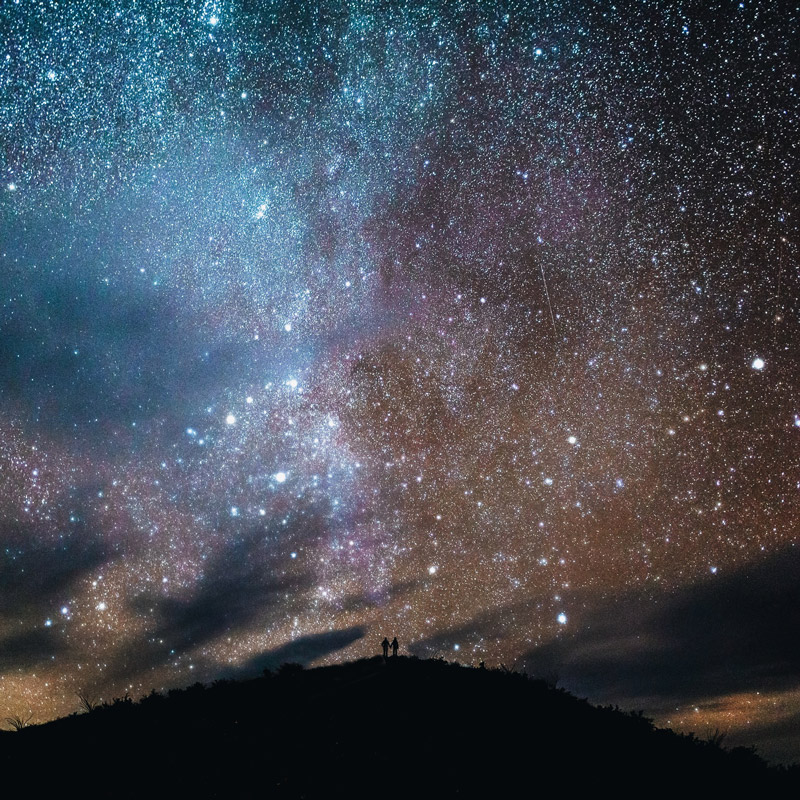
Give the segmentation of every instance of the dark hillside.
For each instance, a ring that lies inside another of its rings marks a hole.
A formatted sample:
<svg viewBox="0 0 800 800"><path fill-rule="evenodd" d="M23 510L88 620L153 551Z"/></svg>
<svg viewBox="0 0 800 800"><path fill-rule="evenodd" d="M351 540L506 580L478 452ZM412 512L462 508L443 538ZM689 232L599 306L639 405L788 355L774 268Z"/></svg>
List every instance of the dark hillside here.
<svg viewBox="0 0 800 800"><path fill-rule="evenodd" d="M138 703L120 700L92 711L0 736L0 754L5 785L33 796L74 786L85 797L296 797L393 796L536 797L553 784L566 791L606 789L621 797L668 789L717 792L733 788L771 796L798 796L799 771L770 768L750 750L725 751L716 744L654 728L645 717L591 705L540 681L500 671L467 668L440 661L377 658L307 671L287 664L277 674L250 681L197 685L162 696L153 694Z"/></svg>

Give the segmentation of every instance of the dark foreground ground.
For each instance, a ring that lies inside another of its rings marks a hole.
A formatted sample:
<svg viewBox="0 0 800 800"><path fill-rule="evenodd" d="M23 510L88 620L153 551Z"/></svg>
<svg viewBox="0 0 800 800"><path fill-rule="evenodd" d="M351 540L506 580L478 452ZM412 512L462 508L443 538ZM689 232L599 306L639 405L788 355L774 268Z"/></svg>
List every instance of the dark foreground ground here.
<svg viewBox="0 0 800 800"><path fill-rule="evenodd" d="M286 664L277 674L250 681L217 683L148 697L137 703L124 699L91 711L15 732L0 732L0 776L8 796L40 797L53 792L79 792L81 797L407 797L539 797L604 791L621 798L677 791L689 797L735 789L762 797L800 797L800 769L770 768L749 749L724 750L717 744L655 728L645 717L593 706L564 692L517 674L400 657L386 660L377 658L308 671Z"/></svg>

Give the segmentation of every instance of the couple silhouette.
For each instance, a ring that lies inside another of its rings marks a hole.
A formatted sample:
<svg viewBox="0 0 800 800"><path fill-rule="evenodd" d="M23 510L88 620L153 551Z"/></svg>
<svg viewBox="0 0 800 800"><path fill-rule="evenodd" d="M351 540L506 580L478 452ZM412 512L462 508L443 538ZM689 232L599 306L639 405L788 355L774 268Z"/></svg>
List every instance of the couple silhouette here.
<svg viewBox="0 0 800 800"><path fill-rule="evenodd" d="M398 652L399 645L396 636L390 643L386 637L381 644L383 651L383 656L385 659L388 655L388 651L391 646L392 652L392 657L397 656Z"/></svg>

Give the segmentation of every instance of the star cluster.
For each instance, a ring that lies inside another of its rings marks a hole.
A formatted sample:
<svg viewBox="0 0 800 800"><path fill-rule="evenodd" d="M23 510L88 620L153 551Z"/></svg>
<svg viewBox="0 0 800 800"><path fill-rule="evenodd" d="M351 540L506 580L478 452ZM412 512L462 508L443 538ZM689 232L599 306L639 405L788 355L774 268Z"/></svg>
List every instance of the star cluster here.
<svg viewBox="0 0 800 800"><path fill-rule="evenodd" d="M417 655L527 664L558 643L577 641L622 602L650 610L761 566L796 546L800 516L800 288L797 264L797 10L766 2L528 2L435 4L348 2L16 2L0 10L0 227L0 689L8 711L44 719L74 710L79 689L107 699L271 666L280 655L317 663L372 654L387 632ZM800 685L777 679L766 664L755 680L651 704L660 721L698 730L703 701L708 724L782 721L800 708Z"/></svg>

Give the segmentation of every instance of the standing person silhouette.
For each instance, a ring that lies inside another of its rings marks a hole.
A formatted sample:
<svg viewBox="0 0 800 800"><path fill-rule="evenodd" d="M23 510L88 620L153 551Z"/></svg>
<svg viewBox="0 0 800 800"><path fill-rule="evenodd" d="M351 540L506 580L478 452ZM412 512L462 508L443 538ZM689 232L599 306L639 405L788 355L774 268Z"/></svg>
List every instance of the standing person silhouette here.
<svg viewBox="0 0 800 800"><path fill-rule="evenodd" d="M388 651L390 644L387 638L385 637L381 644L383 651L383 656L384 658L388 657Z"/></svg>
<svg viewBox="0 0 800 800"><path fill-rule="evenodd" d="M396 637L394 637L391 643L392 652L392 656L395 657L397 656L399 646L398 641Z"/></svg>

